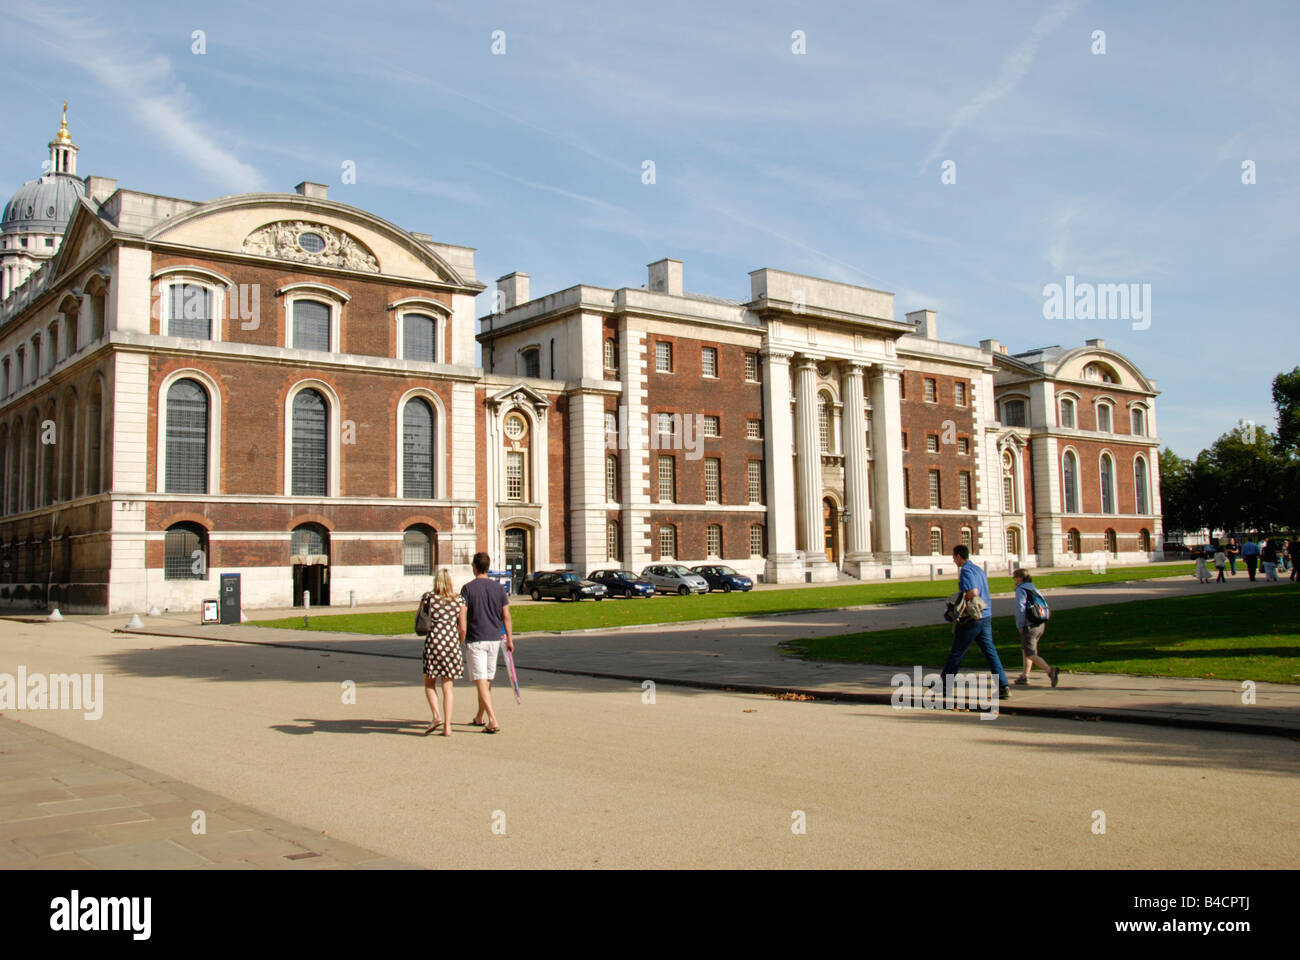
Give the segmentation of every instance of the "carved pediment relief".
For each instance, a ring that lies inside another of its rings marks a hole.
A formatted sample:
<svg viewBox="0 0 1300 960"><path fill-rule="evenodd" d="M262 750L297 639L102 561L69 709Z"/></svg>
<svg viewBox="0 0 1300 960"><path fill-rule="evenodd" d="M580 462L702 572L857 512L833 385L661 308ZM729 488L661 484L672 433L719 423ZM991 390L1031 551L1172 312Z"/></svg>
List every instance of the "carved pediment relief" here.
<svg viewBox="0 0 1300 960"><path fill-rule="evenodd" d="M243 243L243 252L298 262L375 273L381 272L378 260L366 246L350 234L331 226L303 221L278 221L263 226L249 235Z"/></svg>
<svg viewBox="0 0 1300 960"><path fill-rule="evenodd" d="M544 395L524 384L518 384L488 398L488 402L491 407L503 413L516 409L531 411L539 422L544 422L551 403Z"/></svg>

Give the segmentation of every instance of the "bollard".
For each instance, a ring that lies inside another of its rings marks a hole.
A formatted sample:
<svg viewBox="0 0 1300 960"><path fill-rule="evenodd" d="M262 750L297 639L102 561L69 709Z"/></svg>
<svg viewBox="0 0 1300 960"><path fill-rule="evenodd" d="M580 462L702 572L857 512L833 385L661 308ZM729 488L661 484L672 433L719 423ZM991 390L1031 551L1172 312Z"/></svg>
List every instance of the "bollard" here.
<svg viewBox="0 0 1300 960"><path fill-rule="evenodd" d="M929 569L930 569L930 576L929 578L931 582L935 581L936 577L935 566L932 564Z"/></svg>
<svg viewBox="0 0 1300 960"><path fill-rule="evenodd" d="M357 605L355 590L349 590L349 606L354 609Z"/></svg>
<svg viewBox="0 0 1300 960"><path fill-rule="evenodd" d="M310 594L308 590L303 590L303 597L304 619L304 626L309 627Z"/></svg>

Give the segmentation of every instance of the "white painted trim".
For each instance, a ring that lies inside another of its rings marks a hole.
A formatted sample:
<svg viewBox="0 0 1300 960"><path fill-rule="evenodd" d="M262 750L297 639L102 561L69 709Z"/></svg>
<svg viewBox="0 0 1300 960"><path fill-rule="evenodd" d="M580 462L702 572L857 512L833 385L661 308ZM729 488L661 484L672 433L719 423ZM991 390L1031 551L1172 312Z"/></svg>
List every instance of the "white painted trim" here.
<svg viewBox="0 0 1300 960"><path fill-rule="evenodd" d="M339 298L332 298L324 293L335 289L326 285L299 283L282 289L279 293L284 294L284 347L292 349L309 349L296 347L293 341L293 304L300 300L308 301L323 302L330 308L330 341L328 354L342 354L340 338L342 306L350 299L340 291L334 291L339 294Z"/></svg>
<svg viewBox="0 0 1300 960"><path fill-rule="evenodd" d="M391 311L403 308L422 308L427 307L441 312L444 318L452 316L452 308L440 301L435 299L422 297L408 297L393 302L388 305L387 309Z"/></svg>
<svg viewBox="0 0 1300 960"><path fill-rule="evenodd" d="M284 410L283 451L284 460L283 481L283 495L287 497L295 496L291 493L292 469L292 408L296 394L307 388L315 389L323 394L329 410L327 432L328 455L327 497L334 498L340 496L341 434L341 402L333 387L321 380L308 377L293 384L286 394ZM311 500L320 498L305 498Z"/></svg>
<svg viewBox="0 0 1300 960"><path fill-rule="evenodd" d="M331 285L318 282L308 281L299 281L277 289L277 295L284 296L295 293L304 292L322 295L329 299L335 299L344 304L348 303L352 297L344 291Z"/></svg>
<svg viewBox="0 0 1300 960"><path fill-rule="evenodd" d="M404 318L409 315L425 316L428 312L423 309L424 304L437 304L437 301L422 300L421 298L410 298L398 302L402 304L412 303L416 306L398 308L398 304L391 304L389 309L394 311L395 344L396 359L407 360L404 351ZM438 312L431 315L435 325L434 363L442 363L449 352L447 340L447 327L448 315ZM414 362L430 362L428 361L410 361Z"/></svg>
<svg viewBox="0 0 1300 960"><path fill-rule="evenodd" d="M211 269L192 265L176 265L159 269L152 274L151 280L156 281L162 278L177 275L194 276L214 284L222 285L228 288L234 286L234 282L227 276Z"/></svg>
<svg viewBox="0 0 1300 960"><path fill-rule="evenodd" d="M220 493L221 416L221 392L215 380L206 372L192 368L183 368L169 374L160 383L157 394L156 474L154 492L165 493L167 408L166 397L170 386L180 379L194 379L207 391L209 400L208 419L208 459L207 490L204 495Z"/></svg>
<svg viewBox="0 0 1300 960"><path fill-rule="evenodd" d="M1109 448L1103 448L1098 455L1098 476L1099 492L1102 496L1103 504L1105 491L1103 486L1104 476L1101 466L1104 457L1109 457L1111 461L1111 500L1114 510L1110 512L1103 511L1098 515L1108 517L1121 516L1118 512L1118 498L1116 468L1116 458Z"/></svg>

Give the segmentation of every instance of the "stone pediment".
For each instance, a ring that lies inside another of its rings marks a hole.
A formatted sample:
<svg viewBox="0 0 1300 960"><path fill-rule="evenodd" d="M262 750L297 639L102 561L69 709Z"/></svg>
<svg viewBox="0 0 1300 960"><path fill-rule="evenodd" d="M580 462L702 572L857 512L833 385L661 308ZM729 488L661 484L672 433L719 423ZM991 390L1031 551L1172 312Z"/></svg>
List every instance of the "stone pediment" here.
<svg viewBox="0 0 1300 960"><path fill-rule="evenodd" d="M525 384L520 383L490 396L487 403L494 409L500 409L525 408L532 411L539 421L544 420L548 409L551 405L551 401L542 394Z"/></svg>
<svg viewBox="0 0 1300 960"><path fill-rule="evenodd" d="M252 232L243 242L243 250L247 253L308 264L375 273L381 272L379 262L371 250L349 233L335 227L319 223L283 220L267 224Z"/></svg>

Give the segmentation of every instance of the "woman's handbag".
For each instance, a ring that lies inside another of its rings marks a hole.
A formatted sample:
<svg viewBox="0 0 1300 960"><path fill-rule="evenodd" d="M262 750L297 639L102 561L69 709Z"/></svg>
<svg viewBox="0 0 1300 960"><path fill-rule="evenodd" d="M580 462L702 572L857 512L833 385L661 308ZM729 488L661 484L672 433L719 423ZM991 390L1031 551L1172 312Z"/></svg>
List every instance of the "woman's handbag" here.
<svg viewBox="0 0 1300 960"><path fill-rule="evenodd" d="M426 636L431 632L433 624L433 617L429 608L430 594L425 594L421 599L419 607L416 615L414 632L418 635L422 636Z"/></svg>

